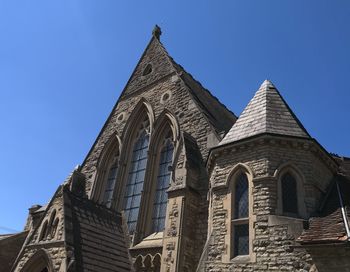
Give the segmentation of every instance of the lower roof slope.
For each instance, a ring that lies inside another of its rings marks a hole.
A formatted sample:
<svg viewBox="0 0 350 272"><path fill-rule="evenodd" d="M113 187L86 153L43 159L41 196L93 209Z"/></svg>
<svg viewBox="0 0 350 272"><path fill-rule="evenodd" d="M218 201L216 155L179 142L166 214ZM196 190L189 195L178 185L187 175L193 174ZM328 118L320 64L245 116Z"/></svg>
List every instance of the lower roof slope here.
<svg viewBox="0 0 350 272"><path fill-rule="evenodd" d="M11 268L27 236L28 232L24 231L19 233L14 234L0 235L0 271L10 271Z"/></svg>
<svg viewBox="0 0 350 272"><path fill-rule="evenodd" d="M129 257L120 214L110 210L87 199L79 197L66 190L66 201L65 206L71 210L71 219L73 227L73 239L76 264L75 265L75 271L98 272L116 272L131 271L131 265Z"/></svg>
<svg viewBox="0 0 350 272"><path fill-rule="evenodd" d="M297 239L300 243L305 245L312 244L318 244L341 243L350 241L349 233L350 205L350 178L343 176L338 176L331 185L329 192L317 217L311 218L309 222L309 228L303 231L302 235Z"/></svg>
<svg viewBox="0 0 350 272"><path fill-rule="evenodd" d="M259 134L266 133L300 137L309 138L310 136L301 123L294 114L289 107L273 84L269 81L265 80L247 106L243 111L236 122L220 143L222 145L233 142Z"/></svg>

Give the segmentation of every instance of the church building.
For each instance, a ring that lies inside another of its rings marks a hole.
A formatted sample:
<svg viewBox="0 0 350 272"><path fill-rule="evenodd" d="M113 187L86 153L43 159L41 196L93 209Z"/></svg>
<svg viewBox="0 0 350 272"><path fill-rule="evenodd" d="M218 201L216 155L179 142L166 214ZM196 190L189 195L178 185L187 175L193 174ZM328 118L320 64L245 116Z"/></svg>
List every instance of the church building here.
<svg viewBox="0 0 350 272"><path fill-rule="evenodd" d="M292 271L307 272L350 271L350 159L330 153L308 133L275 86L268 79L263 82L240 116L235 115L170 56L160 41L161 31L157 25L153 31L151 39L126 85L85 159L58 188L45 206L35 205L30 208L27 222L22 233L0 235L0 272L113 272L136 271L159 272Z"/></svg>

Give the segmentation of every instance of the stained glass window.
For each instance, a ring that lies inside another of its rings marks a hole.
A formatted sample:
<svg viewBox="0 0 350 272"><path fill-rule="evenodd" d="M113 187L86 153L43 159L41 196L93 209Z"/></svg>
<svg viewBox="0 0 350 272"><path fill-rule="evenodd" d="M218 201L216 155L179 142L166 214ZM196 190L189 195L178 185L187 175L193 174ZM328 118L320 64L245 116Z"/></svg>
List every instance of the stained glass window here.
<svg viewBox="0 0 350 272"><path fill-rule="evenodd" d="M103 198L103 203L108 207L110 207L114 189L116 180L117 172L117 159L115 159L115 161L111 166L109 170L107 178L106 185Z"/></svg>
<svg viewBox="0 0 350 272"><path fill-rule="evenodd" d="M232 230L232 234L233 253L233 257L241 255L249 255L249 198L248 191L249 193L248 180L246 174L242 173L235 179L234 188L233 209Z"/></svg>
<svg viewBox="0 0 350 272"><path fill-rule="evenodd" d="M292 214L298 214L298 210L297 191L297 184L295 179L291 174L287 173L282 177L281 183L282 191L282 201L283 213Z"/></svg>
<svg viewBox="0 0 350 272"><path fill-rule="evenodd" d="M165 145L160 152L159 167L157 179L157 185L154 197L153 209L152 220L152 232L161 232L164 228L166 213L167 201L168 197L167 194L167 190L169 186L171 172L169 171L169 167L172 162L173 151L174 147L170 139L167 139Z"/></svg>
<svg viewBox="0 0 350 272"><path fill-rule="evenodd" d="M124 202L124 210L128 227L131 234L135 231L139 210L141 199L141 194L143 187L144 180L147 161L147 156L149 140L149 137L146 130L142 130L137 140L134 145L128 176L127 184L125 189Z"/></svg>
<svg viewBox="0 0 350 272"><path fill-rule="evenodd" d="M249 224L244 224L240 225L235 225L234 228L234 243L235 245L234 250L234 254L235 256L244 255L248 255L249 253Z"/></svg>
<svg viewBox="0 0 350 272"><path fill-rule="evenodd" d="M238 178L235 185L235 206L234 204L235 210L234 217L235 219L248 217L249 208L248 193L248 183L247 178L245 174L241 174Z"/></svg>

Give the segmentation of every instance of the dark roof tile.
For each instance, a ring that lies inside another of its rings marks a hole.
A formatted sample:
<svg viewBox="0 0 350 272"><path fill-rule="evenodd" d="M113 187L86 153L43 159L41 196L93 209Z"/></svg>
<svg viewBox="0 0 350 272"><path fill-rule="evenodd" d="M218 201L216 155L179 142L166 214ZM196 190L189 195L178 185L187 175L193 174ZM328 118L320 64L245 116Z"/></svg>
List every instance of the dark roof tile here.
<svg viewBox="0 0 350 272"><path fill-rule="evenodd" d="M349 237L345 226L349 224L350 212L350 180L343 176L338 176L331 184L326 198L321 207L318 215L309 220L309 228L303 231L302 235L297 239L302 245L312 244L338 243L348 241L350 237ZM342 212L342 206L346 212L345 217L345 221Z"/></svg>
<svg viewBox="0 0 350 272"><path fill-rule="evenodd" d="M76 271L95 271L116 272L131 271L131 265L122 225L121 215L108 209L105 207L85 198L79 197L66 190L67 201L65 205L67 210L69 209L73 212L69 218L72 222L73 230L74 249L76 262Z"/></svg>

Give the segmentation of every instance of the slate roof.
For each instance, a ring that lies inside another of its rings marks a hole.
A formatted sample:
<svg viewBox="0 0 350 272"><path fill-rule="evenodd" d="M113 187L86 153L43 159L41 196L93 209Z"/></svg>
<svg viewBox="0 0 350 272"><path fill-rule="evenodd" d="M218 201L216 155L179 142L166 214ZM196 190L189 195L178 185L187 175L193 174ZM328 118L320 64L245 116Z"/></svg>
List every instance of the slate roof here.
<svg viewBox="0 0 350 272"><path fill-rule="evenodd" d="M25 232L21 232L14 234L12 234L0 235L0 271L10 271L11 267L13 264L27 236L28 232L24 231Z"/></svg>
<svg viewBox="0 0 350 272"><path fill-rule="evenodd" d="M129 257L120 214L110 210L87 199L75 195L68 190L65 190L65 210L71 211L66 213L66 220L71 221L73 229L72 237L75 257L76 262L74 271L95 272L122 272L131 271L131 265Z"/></svg>
<svg viewBox="0 0 350 272"><path fill-rule="evenodd" d="M237 119L236 115L231 111L223 104L207 89L188 72L169 55L163 45L160 43L177 72L180 76L183 81L188 87L191 93L196 100L199 106L204 113L208 120L213 126L217 132L228 132L231 127Z"/></svg>
<svg viewBox="0 0 350 272"><path fill-rule="evenodd" d="M289 107L273 84L269 81L265 80L247 106L243 111L236 122L220 143L219 145L222 145L260 134L265 133L309 138L310 136L301 123Z"/></svg>
<svg viewBox="0 0 350 272"><path fill-rule="evenodd" d="M344 176L337 176L331 185L325 200L322 205L319 213L317 217L312 217L309 221L309 228L303 231L302 235L297 239L302 245L317 244L340 243L350 241L349 233L347 229L350 221L350 179Z"/></svg>

